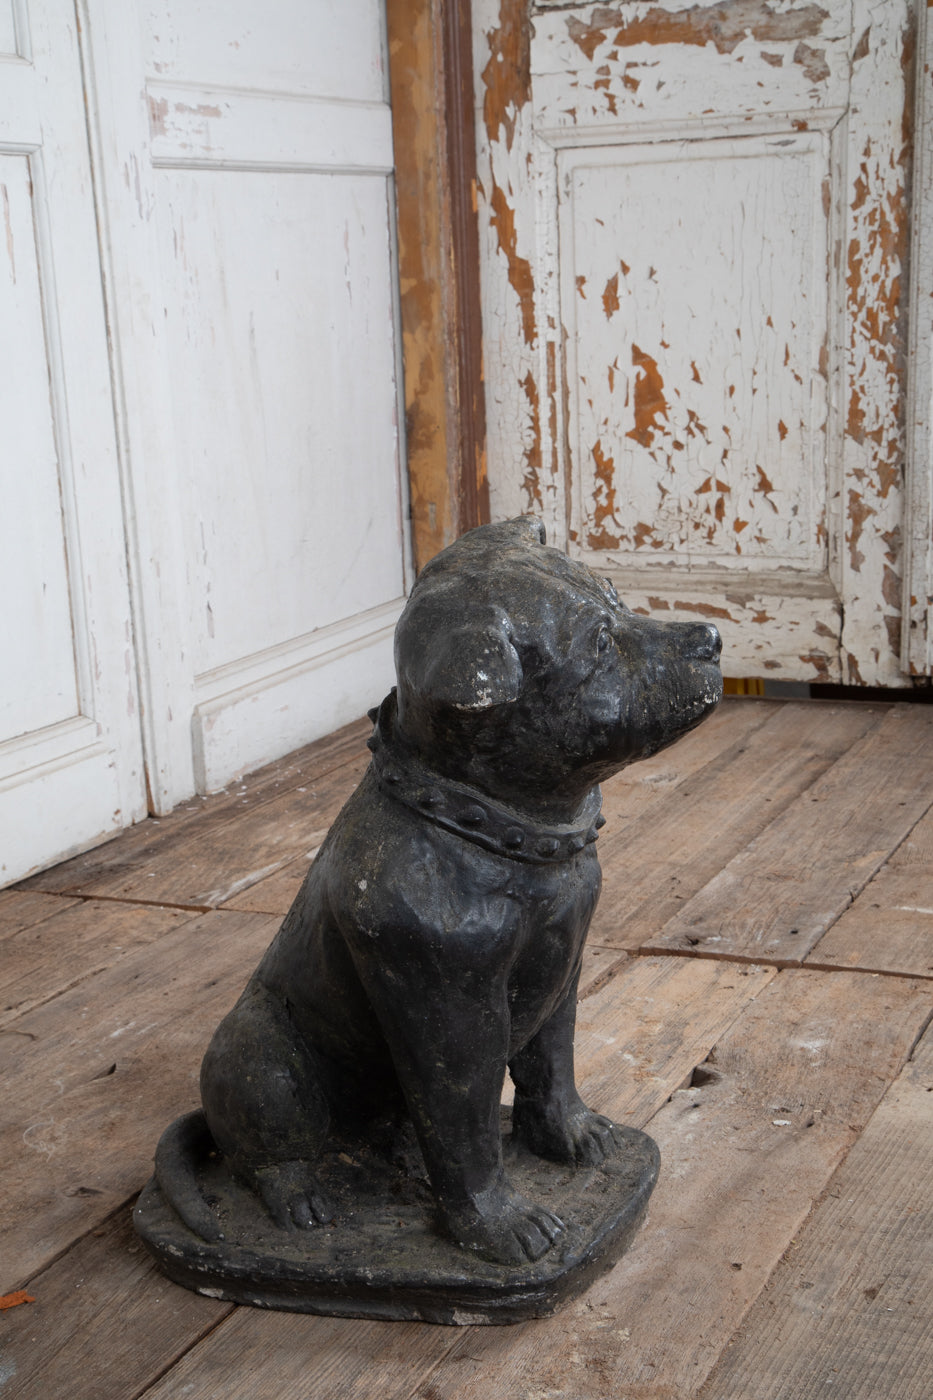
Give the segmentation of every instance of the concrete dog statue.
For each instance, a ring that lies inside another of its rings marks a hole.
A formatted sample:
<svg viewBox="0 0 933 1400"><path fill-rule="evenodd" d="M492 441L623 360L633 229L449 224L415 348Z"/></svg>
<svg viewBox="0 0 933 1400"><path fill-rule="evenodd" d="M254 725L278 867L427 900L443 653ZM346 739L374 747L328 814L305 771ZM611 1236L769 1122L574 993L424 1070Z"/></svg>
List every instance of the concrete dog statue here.
<svg viewBox="0 0 933 1400"><path fill-rule="evenodd" d="M721 699L718 632L710 625L654 621L629 612L609 584L546 543L540 522L526 517L473 529L429 563L416 582L396 632L397 687L374 712L373 762L337 818L277 936L239 1001L215 1033L201 1068L202 1112L166 1133L157 1154L156 1180L186 1225L204 1239L223 1238L216 1215L177 1167L185 1133L201 1133L291 1238L329 1221L333 1212L316 1168L329 1134L337 1123L376 1135L399 1118L412 1120L443 1228L461 1247L497 1264L523 1265L549 1252L566 1227L556 1213L514 1190L503 1167L498 1108L507 1067L514 1082L513 1135L537 1156L580 1165L596 1165L617 1151L623 1130L585 1106L575 1088L573 1062L576 991L583 945L602 881L594 843L601 820L599 783L625 765L659 751L699 723Z"/></svg>

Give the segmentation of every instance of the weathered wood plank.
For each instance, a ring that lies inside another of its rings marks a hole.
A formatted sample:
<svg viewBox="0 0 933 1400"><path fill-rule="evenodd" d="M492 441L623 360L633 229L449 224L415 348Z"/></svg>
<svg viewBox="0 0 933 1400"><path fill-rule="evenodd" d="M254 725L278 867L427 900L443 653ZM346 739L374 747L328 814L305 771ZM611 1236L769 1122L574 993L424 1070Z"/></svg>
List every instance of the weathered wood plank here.
<svg viewBox="0 0 933 1400"><path fill-rule="evenodd" d="M8 889L0 892L0 940L39 923L78 903L72 898L30 891Z"/></svg>
<svg viewBox="0 0 933 1400"><path fill-rule="evenodd" d="M129 1207L120 1209L30 1282L29 1290L35 1301L4 1316L0 1357L0 1391L6 1400L42 1400L67 1396L69 1400L123 1400L137 1395L230 1312L234 1306L177 1289L162 1276L133 1232Z"/></svg>
<svg viewBox="0 0 933 1400"><path fill-rule="evenodd" d="M0 965L0 1026L5 1025L30 1008L48 1000L107 967L136 948L166 935L195 916L183 911L105 901L72 902L58 897L51 897L63 910L8 936L3 943Z"/></svg>
<svg viewBox="0 0 933 1400"><path fill-rule="evenodd" d="M451 1328L409 1323L385 1323L268 1312L241 1307L145 1393L145 1400L177 1400L185 1395L205 1400L308 1400L319 1396L328 1400L368 1400L410 1396L412 1386L428 1376L458 1342L458 1333Z"/></svg>
<svg viewBox="0 0 933 1400"><path fill-rule="evenodd" d="M899 705L874 730L854 745L671 919L649 946L658 950L700 951L708 955L772 959L786 965L799 963L858 894L929 807L933 798L933 710L923 705Z"/></svg>
<svg viewBox="0 0 933 1400"><path fill-rule="evenodd" d="M310 1373L328 1400L347 1400L362 1394L407 1400L421 1383L427 1396L438 1367L449 1352L451 1364L443 1373L449 1386L452 1377L474 1376L472 1341L484 1350L476 1329L451 1333L448 1329L302 1319L240 1308L147 1394L147 1400L164 1400L190 1392L206 1399L245 1400L262 1387L277 1397L303 1397ZM580 1004L577 1041L580 1084L593 1105L624 1120L643 1123L677 1088L752 999L774 979L773 969L732 968L717 963L665 958L629 960L609 983ZM531 1348L539 1323L529 1327L481 1329L498 1334L505 1349L522 1335ZM501 1391L494 1369L473 1379L482 1396L523 1394L523 1390ZM365 1392L359 1389L362 1374L367 1375Z"/></svg>
<svg viewBox="0 0 933 1400"><path fill-rule="evenodd" d="M644 1229L620 1264L565 1313L544 1322L468 1333L411 1395L414 1400L463 1400L480 1392L486 1400L535 1395L581 1400L623 1395L626 1400L685 1400L694 1396L834 1170L903 1063L930 1011L930 989L901 980L795 971L780 973L727 1032L692 1086L677 1092L647 1126L662 1148L662 1170ZM746 1380L743 1400L759 1395Z"/></svg>
<svg viewBox="0 0 933 1400"><path fill-rule="evenodd" d="M326 833L326 828L307 833L310 848L303 854L224 901L221 908L267 913L285 916L299 891L304 879Z"/></svg>
<svg viewBox="0 0 933 1400"><path fill-rule="evenodd" d="M175 829L155 845L132 853L108 867L102 863L94 878L82 879L74 893L199 908L216 907L246 887L308 852L316 843L317 834L326 829L365 770L369 756L365 751L311 783L292 788L225 821L205 820Z"/></svg>
<svg viewBox="0 0 933 1400"><path fill-rule="evenodd" d="M810 1400L832 1394L851 1400L929 1400L933 1375L933 1032L928 1031L914 1056L887 1094L830 1184L827 1195L778 1266L766 1294L755 1305L702 1393L704 1400L747 1400L751 1376L756 1400Z"/></svg>
<svg viewBox="0 0 933 1400"><path fill-rule="evenodd" d="M872 706L789 704L720 756L717 761L656 803L649 814L617 831L608 826L599 847L604 873L603 892L593 923L591 937L601 945L633 948L653 943L664 924L700 889L839 758L881 722L888 710Z"/></svg>
<svg viewBox="0 0 933 1400"><path fill-rule="evenodd" d="M933 813L927 813L853 903L819 941L806 959L807 966L846 967L927 977L933 976Z"/></svg>
<svg viewBox="0 0 933 1400"><path fill-rule="evenodd" d="M723 753L733 748L774 715L777 706L771 701L737 701L725 703L709 720L671 749L622 771L603 786L603 810L608 822L618 824L640 819L653 804L698 772L719 760ZM323 839L326 829L308 834L309 851L225 901L223 907L285 915L296 896L315 850L314 841Z"/></svg>
<svg viewBox="0 0 933 1400"><path fill-rule="evenodd" d="M635 763L614 776L603 785L603 813L606 817L610 833L618 833L624 824L643 819L643 814L655 803L710 766L728 762L730 754L776 716L781 707L774 701L726 699L710 717L674 745L649 759Z"/></svg>
<svg viewBox="0 0 933 1400"><path fill-rule="evenodd" d="M198 1103L198 1067L211 1032L235 1000L276 927L276 919L235 912L215 912L160 938L158 946L143 947L0 1031L0 1069L5 1089L0 1108L0 1276L12 1287L52 1259L126 1200L148 1177L156 1141L169 1120Z"/></svg>
<svg viewBox="0 0 933 1400"><path fill-rule="evenodd" d="M126 883L126 891L120 890L120 871L146 879L153 860L169 864L184 859L193 831L203 838L207 832L232 824L238 830L240 819L282 796L304 788L312 798L307 811L313 811L313 788L345 765L366 756L365 742L372 728L367 720L359 720L248 776L219 793L189 799L166 817L147 820L119 834L113 841L29 878L16 887L20 890L39 890L52 893L113 894L129 892L132 884ZM142 889L136 891L135 898L162 898Z"/></svg>
<svg viewBox="0 0 933 1400"><path fill-rule="evenodd" d="M830 968L858 968L864 970L933 978L933 875L921 878L913 872L884 868L879 872L854 903L818 942L806 959L806 965Z"/></svg>

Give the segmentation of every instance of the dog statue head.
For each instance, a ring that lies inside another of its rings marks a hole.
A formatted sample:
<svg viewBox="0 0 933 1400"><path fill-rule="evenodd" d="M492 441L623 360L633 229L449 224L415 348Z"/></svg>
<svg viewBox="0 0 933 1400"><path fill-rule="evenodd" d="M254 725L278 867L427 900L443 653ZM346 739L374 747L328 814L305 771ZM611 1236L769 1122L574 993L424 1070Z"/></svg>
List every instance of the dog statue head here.
<svg viewBox="0 0 933 1400"><path fill-rule="evenodd" d="M435 557L420 574L397 627L395 648L399 729L403 738L441 773L470 781L492 795L567 809L596 784L629 763L657 752L694 727L718 704L722 694L719 632L709 624L658 621L635 614L621 602L612 584L546 543L543 524L531 516L473 529Z"/></svg>

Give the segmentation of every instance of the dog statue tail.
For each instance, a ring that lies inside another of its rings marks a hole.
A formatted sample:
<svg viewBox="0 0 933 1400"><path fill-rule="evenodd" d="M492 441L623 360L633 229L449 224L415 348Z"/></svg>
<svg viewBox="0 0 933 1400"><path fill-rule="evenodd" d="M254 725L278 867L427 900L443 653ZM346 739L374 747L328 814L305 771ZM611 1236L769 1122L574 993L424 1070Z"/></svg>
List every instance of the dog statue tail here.
<svg viewBox="0 0 933 1400"><path fill-rule="evenodd" d="M197 1179L195 1164L217 1150L203 1112L199 1109L175 1120L162 1135L155 1151L155 1178L164 1198L188 1228L205 1241L218 1242L225 1238L219 1222L201 1191Z"/></svg>

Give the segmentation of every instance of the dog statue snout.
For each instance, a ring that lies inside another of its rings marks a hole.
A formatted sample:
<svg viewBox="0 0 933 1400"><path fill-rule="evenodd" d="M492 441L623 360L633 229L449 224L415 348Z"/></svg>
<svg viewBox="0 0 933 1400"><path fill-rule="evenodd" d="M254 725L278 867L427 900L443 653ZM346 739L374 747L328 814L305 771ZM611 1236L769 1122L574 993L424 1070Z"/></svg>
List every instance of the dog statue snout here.
<svg viewBox="0 0 933 1400"><path fill-rule="evenodd" d="M697 624L698 639L697 648L698 655L704 660L715 661L720 657L722 649L722 640L719 630L715 625L708 623Z"/></svg>

